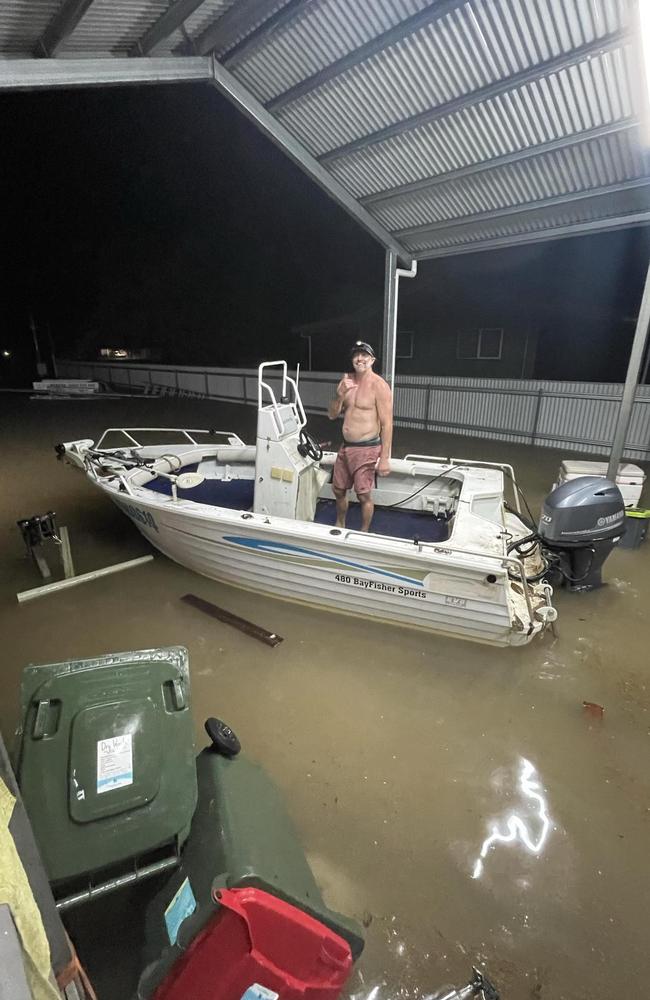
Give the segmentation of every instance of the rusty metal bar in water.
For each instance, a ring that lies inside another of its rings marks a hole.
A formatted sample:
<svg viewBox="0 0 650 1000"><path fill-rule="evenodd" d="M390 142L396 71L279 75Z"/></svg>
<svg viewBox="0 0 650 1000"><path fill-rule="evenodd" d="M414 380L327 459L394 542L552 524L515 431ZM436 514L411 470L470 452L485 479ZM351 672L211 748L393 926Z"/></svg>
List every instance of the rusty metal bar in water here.
<svg viewBox="0 0 650 1000"><path fill-rule="evenodd" d="M234 627L246 634L269 646L274 647L283 641L283 638L275 633L270 632L257 625L235 615L193 594L186 594L181 597L181 600L216 619Z"/></svg>

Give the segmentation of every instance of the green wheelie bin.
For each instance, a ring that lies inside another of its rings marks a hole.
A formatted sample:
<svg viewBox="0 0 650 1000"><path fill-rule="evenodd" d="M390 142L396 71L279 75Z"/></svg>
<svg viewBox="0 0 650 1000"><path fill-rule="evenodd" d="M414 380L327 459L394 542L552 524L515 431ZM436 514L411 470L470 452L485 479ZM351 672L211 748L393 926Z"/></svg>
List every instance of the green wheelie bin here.
<svg viewBox="0 0 650 1000"><path fill-rule="evenodd" d="M22 676L22 724L18 734L16 772L23 799L55 894L76 902L175 865L189 832L197 798L193 720L189 706L189 671L187 651L182 646L111 654L97 658L27 667Z"/></svg>

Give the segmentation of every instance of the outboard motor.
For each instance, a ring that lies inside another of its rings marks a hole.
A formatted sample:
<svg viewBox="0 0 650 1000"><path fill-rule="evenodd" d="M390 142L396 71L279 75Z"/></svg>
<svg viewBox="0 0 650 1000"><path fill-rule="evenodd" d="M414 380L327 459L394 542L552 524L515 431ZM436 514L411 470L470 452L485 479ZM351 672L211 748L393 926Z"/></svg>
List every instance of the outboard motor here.
<svg viewBox="0 0 650 1000"><path fill-rule="evenodd" d="M625 511L623 497L618 487L609 480L594 476L584 476L565 482L549 494L544 501L538 531L545 557L571 591L592 590L602 585L601 571L603 563L625 531Z"/></svg>

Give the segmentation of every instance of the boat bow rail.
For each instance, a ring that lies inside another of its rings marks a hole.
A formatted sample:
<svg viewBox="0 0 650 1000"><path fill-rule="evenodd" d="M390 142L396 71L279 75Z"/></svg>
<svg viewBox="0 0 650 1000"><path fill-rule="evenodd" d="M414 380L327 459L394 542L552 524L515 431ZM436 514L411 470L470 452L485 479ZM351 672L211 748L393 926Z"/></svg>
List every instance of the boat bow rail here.
<svg viewBox="0 0 650 1000"><path fill-rule="evenodd" d="M200 443L196 441L193 435L205 435L211 437L225 437L229 444L244 446L242 439L232 431L221 431L213 429L196 429L161 427L129 427L127 428L109 428L104 431L98 442L94 447L95 451L110 450L102 447L106 438L111 434L120 434L125 437L130 444L137 448L148 447L136 439L133 435L137 433L179 434L191 444L196 445Z"/></svg>

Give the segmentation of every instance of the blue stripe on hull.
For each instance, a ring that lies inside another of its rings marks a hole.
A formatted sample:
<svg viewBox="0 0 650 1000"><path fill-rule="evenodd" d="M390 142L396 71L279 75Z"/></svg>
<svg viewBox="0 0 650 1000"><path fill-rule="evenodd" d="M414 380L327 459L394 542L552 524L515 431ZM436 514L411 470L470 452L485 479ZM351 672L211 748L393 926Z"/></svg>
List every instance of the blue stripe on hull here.
<svg viewBox="0 0 650 1000"><path fill-rule="evenodd" d="M375 566L371 566L352 561L339 556L331 556L318 551L286 543L239 536L224 536L224 541L241 546L272 554L309 556L332 565L340 565L385 577L405 583L423 589L422 581L385 570Z"/></svg>

